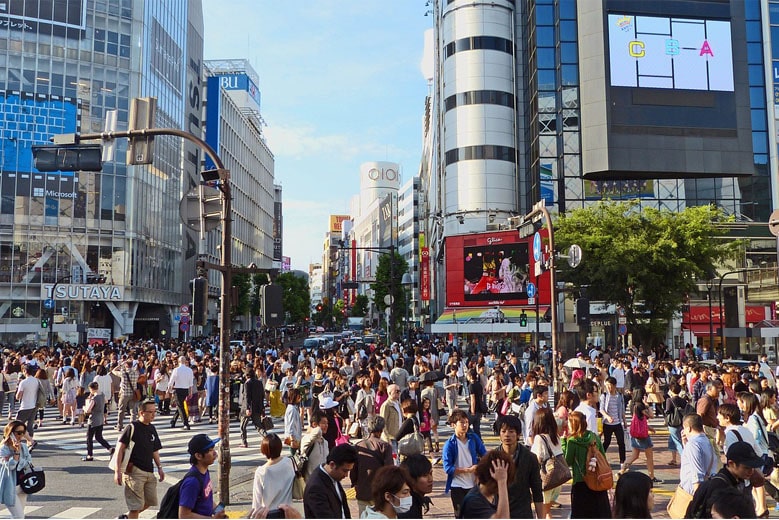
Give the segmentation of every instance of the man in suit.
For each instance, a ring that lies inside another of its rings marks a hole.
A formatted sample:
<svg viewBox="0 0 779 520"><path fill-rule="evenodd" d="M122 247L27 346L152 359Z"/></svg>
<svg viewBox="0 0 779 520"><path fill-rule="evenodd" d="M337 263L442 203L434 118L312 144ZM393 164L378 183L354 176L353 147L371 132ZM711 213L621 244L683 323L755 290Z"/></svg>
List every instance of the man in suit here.
<svg viewBox="0 0 779 520"><path fill-rule="evenodd" d="M304 504L304 518L351 518L346 495L340 481L350 473L357 461L358 455L357 449L352 444L343 444L333 448L329 453L325 463L312 472L306 483L303 500Z"/></svg>
<svg viewBox="0 0 779 520"><path fill-rule="evenodd" d="M241 413L241 421L240 425L241 437L243 447L248 447L247 436L247 428L250 421L257 430L259 434L262 429L261 437L261 441L265 434L261 419L264 413L264 387L262 381L257 378L253 368L248 368L245 373L246 379L239 392L239 401Z"/></svg>

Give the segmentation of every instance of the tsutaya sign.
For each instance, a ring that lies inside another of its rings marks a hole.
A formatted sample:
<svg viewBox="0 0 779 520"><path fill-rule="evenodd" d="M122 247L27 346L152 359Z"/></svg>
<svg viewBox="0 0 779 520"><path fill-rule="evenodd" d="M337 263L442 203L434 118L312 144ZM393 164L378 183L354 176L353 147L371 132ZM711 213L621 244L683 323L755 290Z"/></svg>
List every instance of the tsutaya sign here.
<svg viewBox="0 0 779 520"><path fill-rule="evenodd" d="M78 284L61 284L56 286L56 290L54 291L54 284L44 284L41 299L77 300L92 301L122 301L124 298L124 288L119 286L111 285L88 284L84 285Z"/></svg>

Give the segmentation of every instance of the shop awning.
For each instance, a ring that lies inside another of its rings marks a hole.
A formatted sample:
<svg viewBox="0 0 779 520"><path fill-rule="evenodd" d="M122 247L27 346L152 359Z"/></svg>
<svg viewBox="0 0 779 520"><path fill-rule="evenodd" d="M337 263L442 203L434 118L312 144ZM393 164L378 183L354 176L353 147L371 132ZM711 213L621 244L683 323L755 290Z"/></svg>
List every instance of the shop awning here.
<svg viewBox="0 0 779 520"><path fill-rule="evenodd" d="M709 323L703 324L696 323L694 324L686 323L682 325L682 330L690 331L697 336L708 336L710 333ZM715 322L713 325L713 331L715 336L719 335L718 334L718 327L719 325Z"/></svg>

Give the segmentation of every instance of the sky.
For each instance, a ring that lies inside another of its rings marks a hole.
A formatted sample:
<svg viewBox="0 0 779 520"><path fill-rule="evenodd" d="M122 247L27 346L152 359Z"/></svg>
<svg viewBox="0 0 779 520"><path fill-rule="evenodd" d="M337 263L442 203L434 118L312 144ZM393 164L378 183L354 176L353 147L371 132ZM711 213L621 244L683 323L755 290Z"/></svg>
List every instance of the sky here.
<svg viewBox="0 0 779 520"><path fill-rule="evenodd" d="M414 176L420 164L422 145L422 120L428 84L422 72L424 31L433 25L424 0L203 0L205 30L204 59L248 59L258 74L262 116L268 126L263 130L275 159L275 183L283 185L283 255L291 257L292 268L307 271L309 263L320 262L330 214L349 214L349 200L359 192L359 164L369 161L392 161L400 164L403 182Z"/></svg>

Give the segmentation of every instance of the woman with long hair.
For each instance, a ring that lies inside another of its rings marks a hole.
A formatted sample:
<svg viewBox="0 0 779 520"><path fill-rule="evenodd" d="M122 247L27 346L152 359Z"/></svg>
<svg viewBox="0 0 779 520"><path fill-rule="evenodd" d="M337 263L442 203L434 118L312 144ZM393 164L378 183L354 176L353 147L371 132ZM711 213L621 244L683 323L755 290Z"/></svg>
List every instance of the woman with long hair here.
<svg viewBox="0 0 779 520"><path fill-rule="evenodd" d="M19 519L24 518L24 510L27 499L27 494L23 492L17 478L18 472L27 470L30 466L32 461L27 444L22 441L27 434L25 423L14 419L5 426L2 444L0 448L0 502L8 508L12 518Z"/></svg>
<svg viewBox="0 0 779 520"><path fill-rule="evenodd" d="M388 393L387 389L389 385L389 379L382 377L379 381L378 388L376 391L375 402L375 406L374 413L379 413L381 406L388 398Z"/></svg>
<svg viewBox="0 0 779 520"><path fill-rule="evenodd" d="M573 411L568 417L569 437L563 438L562 447L565 458L572 472L571 503L571 518L611 518L611 508L609 502L608 491L592 491L584 481L584 475L589 463L587 452L590 445L594 443L599 451L605 455L599 436L588 430L585 416L581 412Z"/></svg>
<svg viewBox="0 0 779 520"><path fill-rule="evenodd" d="M362 433L364 438L369 435L368 428L368 423L375 414L375 408L376 394L371 385L371 380L369 376L363 376L359 381L359 389L357 393L355 402L356 418L360 423ZM362 417L359 415L365 415Z"/></svg>
<svg viewBox="0 0 779 520"><path fill-rule="evenodd" d="M53 389L48 377L46 370L39 368L34 374L42 388L47 401L42 408L38 408L37 413L38 418L34 427L35 429L40 428L43 424L45 409L46 404L53 400ZM36 398L37 400L37 393Z"/></svg>
<svg viewBox="0 0 779 520"><path fill-rule="evenodd" d="M621 477L617 483L614 495L614 501L613 518L618 519L645 519L652 518L651 513L654 507L654 495L652 491L653 485L652 479L647 475L641 472L629 472Z"/></svg>
<svg viewBox="0 0 779 520"><path fill-rule="evenodd" d="M672 466L677 466L683 450L683 445L681 436L682 424L673 425L668 423L671 419L672 415L676 409L684 410L689 401L681 396L682 389L678 382L672 382L669 387L669 396L666 401L665 408L666 423L669 431L668 444L668 448L671 453L671 459L668 464Z"/></svg>
<svg viewBox="0 0 779 520"><path fill-rule="evenodd" d="M655 434L655 429L648 425L648 420L653 417L651 408L642 402L636 402L633 408L633 416L631 420L630 431L632 452L629 458L621 467L619 474L621 475L627 472L630 467L639 457L642 450L645 455L648 473L653 483L662 483L662 480L655 477L654 469L653 450L653 443L650 434Z"/></svg>
<svg viewBox="0 0 779 520"><path fill-rule="evenodd" d="M79 384L75 377L75 372L73 368L68 368L65 372L63 381L62 382L62 396L61 398L63 406L63 425L68 424L68 416L71 416L70 423L71 425L75 425L76 421L76 410L77 395Z"/></svg>
<svg viewBox="0 0 779 520"><path fill-rule="evenodd" d="M281 455L283 446L280 437L274 433L269 433L263 440L261 444L261 452L267 459L266 463L258 467L255 472L252 495L252 509L264 507L270 509L276 509L282 504L290 504L292 500L292 486L295 475L294 467L290 458Z"/></svg>
<svg viewBox="0 0 779 520"><path fill-rule="evenodd" d="M737 394L737 404L744 418L744 425L751 432L755 439L755 443L759 450L755 453L767 463L763 468L758 468L754 471L762 471L764 475L770 475L773 468L769 467L769 444L767 434L768 429L763 417L758 396L749 392L741 392ZM767 517L769 511L766 509L765 490L765 486L755 487L753 486L752 493L755 503L755 507L759 518Z"/></svg>
<svg viewBox="0 0 779 520"><path fill-rule="evenodd" d="M161 415L170 415L170 408L171 398L168 392L168 388L170 377L167 363L163 360L157 368L154 376L156 396L159 402L159 407Z"/></svg>
<svg viewBox="0 0 779 520"><path fill-rule="evenodd" d="M539 408L534 415L531 429L533 441L531 448L531 452L537 457L541 468L545 464L547 460L563 453L558 432L557 422L553 413L549 408ZM560 505L556 502L559 497L562 485L543 492L544 518L551 518L551 509Z"/></svg>
<svg viewBox="0 0 779 520"><path fill-rule="evenodd" d="M570 412L575 409L577 405L576 403L577 399L576 394L568 390L564 390L560 395L558 402L558 406L554 413L555 418L558 426L558 432L561 437L565 437L569 434L568 427L568 421Z"/></svg>

